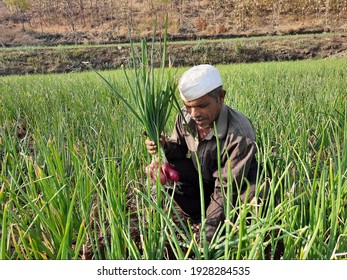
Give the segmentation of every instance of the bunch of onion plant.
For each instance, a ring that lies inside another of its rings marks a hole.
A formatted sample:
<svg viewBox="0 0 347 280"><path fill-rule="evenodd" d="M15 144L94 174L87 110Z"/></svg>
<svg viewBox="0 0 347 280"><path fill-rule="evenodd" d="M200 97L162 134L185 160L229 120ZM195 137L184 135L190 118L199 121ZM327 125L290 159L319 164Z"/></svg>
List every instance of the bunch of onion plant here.
<svg viewBox="0 0 347 280"><path fill-rule="evenodd" d="M126 86L123 93L115 86L99 73L95 71L108 86L115 96L119 100L125 105L142 127L142 134L155 142L158 148L157 154L152 157L152 162L147 166L146 171L148 176L147 185L147 192L143 192L139 189L135 187L136 197L138 228L141 238L141 248L146 259L154 259L163 258L164 248L166 241L166 235L157 233L165 231L168 236L175 236L176 227L172 226L169 217L172 211L172 197L165 196L161 185L168 183L173 187L179 178L179 174L166 159L165 154L159 140L164 131L166 124L169 120L174 101L174 96L177 86L175 75L171 73L171 68L167 69L166 65L167 43L167 33L168 21L166 17L164 36L161 48L161 55L160 68L156 69L155 54L155 50L157 45L155 41L156 31L156 24L154 27L154 32L152 40L150 44L143 38L140 43L140 53L135 44L130 38L131 60L131 64L130 68L123 67L123 71L126 82ZM169 239L168 243L171 243L174 253L178 258L182 258L183 254L179 246L177 238ZM126 238L133 258L140 258L141 254L130 239ZM155 196L154 202L151 198L153 191Z"/></svg>
<svg viewBox="0 0 347 280"><path fill-rule="evenodd" d="M154 27L154 33L150 46L145 39L141 39L141 50L139 54L130 36L132 71L123 67L125 77L127 84L127 94L123 94L105 78L99 73L95 71L107 84L116 97L123 102L136 119L143 127L143 134L155 142L158 148L158 153L153 159L148 171L153 179L160 178L161 183L164 184L169 180L177 182L179 174L173 170L171 165L167 161L159 140L160 136L163 132L170 115L171 110L173 106L173 99L177 86L175 75L166 72L167 34L168 21L166 17L164 36L162 46L162 55L160 65L160 69L155 69L155 61L154 56L156 29L156 24ZM130 101L124 96L130 96Z"/></svg>

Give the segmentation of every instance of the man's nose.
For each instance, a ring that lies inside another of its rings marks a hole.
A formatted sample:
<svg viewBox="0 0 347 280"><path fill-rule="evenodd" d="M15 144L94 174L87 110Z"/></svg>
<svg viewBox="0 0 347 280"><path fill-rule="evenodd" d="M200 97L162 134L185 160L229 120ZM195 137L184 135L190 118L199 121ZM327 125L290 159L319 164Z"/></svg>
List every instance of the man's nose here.
<svg viewBox="0 0 347 280"><path fill-rule="evenodd" d="M195 108L191 108L191 113L190 113L193 118L195 118L199 116L199 110L198 110Z"/></svg>

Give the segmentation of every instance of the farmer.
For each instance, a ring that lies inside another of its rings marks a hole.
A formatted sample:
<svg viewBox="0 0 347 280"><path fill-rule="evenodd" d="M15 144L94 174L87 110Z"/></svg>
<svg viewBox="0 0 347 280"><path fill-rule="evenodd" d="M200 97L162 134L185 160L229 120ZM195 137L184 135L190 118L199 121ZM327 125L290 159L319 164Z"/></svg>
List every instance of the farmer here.
<svg viewBox="0 0 347 280"><path fill-rule="evenodd" d="M236 201L238 194L242 201L249 201L254 197L257 173L255 134L251 122L242 114L224 104L224 100L226 93L222 86L222 81L219 71L213 66L204 64L192 67L181 76L178 86L180 94L184 104L182 111L186 120L183 119L182 114L177 114L172 136L168 138L161 137L160 142L163 147L168 160L180 174L180 183L174 195L174 199L185 214L194 219L201 217L201 207L199 181L195 152L200 162L202 173L205 205L206 209L206 230L207 240L211 240L219 225L225 219L222 188L226 189L228 178L231 178L232 194L232 204ZM148 139L145 142L149 154L154 154L158 151L154 142ZM217 136L219 140L220 146L221 175L218 170ZM217 135L215 132L214 123L216 127Z"/></svg>

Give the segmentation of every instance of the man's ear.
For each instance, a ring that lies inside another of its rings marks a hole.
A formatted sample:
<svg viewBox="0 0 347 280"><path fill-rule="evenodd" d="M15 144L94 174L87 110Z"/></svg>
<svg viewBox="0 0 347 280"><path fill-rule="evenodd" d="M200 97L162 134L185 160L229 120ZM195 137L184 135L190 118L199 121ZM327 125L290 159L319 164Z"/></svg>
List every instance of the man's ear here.
<svg viewBox="0 0 347 280"><path fill-rule="evenodd" d="M225 90L221 90L219 93L219 96L222 102L223 101L224 103L225 94L226 96L226 91Z"/></svg>

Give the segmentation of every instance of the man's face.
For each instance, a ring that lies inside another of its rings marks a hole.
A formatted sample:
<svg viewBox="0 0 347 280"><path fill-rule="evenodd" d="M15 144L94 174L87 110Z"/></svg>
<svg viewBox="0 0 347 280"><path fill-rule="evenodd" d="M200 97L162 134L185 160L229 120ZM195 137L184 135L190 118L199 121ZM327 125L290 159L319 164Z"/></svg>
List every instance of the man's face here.
<svg viewBox="0 0 347 280"><path fill-rule="evenodd" d="M207 94L197 99L192 101L184 101L184 103L188 112L196 122L199 128L203 128L204 129L208 128L213 127L213 122L218 118L223 102L224 98L224 94L219 94L218 98L213 97Z"/></svg>

